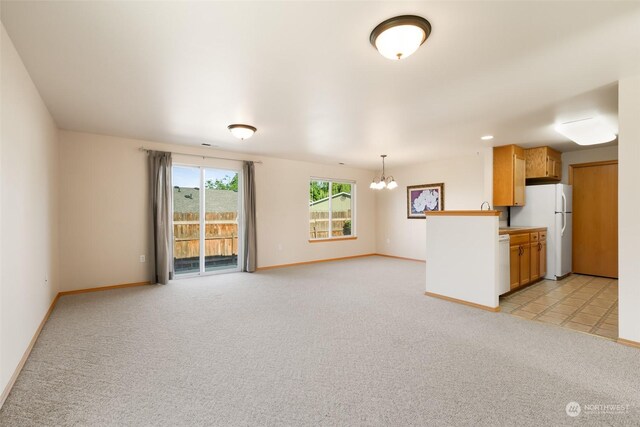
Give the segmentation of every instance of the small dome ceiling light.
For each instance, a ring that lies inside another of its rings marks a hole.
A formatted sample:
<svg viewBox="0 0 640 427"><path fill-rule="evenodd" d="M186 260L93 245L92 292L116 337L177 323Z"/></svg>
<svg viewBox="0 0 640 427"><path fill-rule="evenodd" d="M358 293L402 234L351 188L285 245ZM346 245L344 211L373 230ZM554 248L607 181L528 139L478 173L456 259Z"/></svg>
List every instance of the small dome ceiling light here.
<svg viewBox="0 0 640 427"><path fill-rule="evenodd" d="M385 57L389 59L396 60L404 59L412 54L424 43L431 33L431 24L425 19L421 17L413 15L402 15L386 20L375 27L370 36L370 43Z"/></svg>
<svg viewBox="0 0 640 427"><path fill-rule="evenodd" d="M398 185L393 176L385 177L385 159L388 155L381 155L383 165L382 170L382 175L379 177L374 178L374 179L370 185L370 189L379 190L386 188L392 190L398 187Z"/></svg>
<svg viewBox="0 0 640 427"><path fill-rule="evenodd" d="M228 128L232 135L239 139L244 140L250 138L258 130L254 127L249 125L243 124L232 124L228 126Z"/></svg>
<svg viewBox="0 0 640 427"><path fill-rule="evenodd" d="M481 140L491 140L495 137L492 135L486 135L481 137Z"/></svg>

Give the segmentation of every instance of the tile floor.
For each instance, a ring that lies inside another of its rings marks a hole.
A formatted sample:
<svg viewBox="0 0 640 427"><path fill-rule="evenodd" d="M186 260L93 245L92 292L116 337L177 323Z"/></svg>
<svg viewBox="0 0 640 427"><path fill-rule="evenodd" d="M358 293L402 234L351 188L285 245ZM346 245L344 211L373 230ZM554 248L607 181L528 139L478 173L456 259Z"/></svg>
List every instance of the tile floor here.
<svg viewBox="0 0 640 427"><path fill-rule="evenodd" d="M560 281L544 280L508 296L500 298L500 307L502 312L525 318L553 324L572 329L593 334L615 340L618 336L618 283L616 279L579 275L572 275Z"/></svg>

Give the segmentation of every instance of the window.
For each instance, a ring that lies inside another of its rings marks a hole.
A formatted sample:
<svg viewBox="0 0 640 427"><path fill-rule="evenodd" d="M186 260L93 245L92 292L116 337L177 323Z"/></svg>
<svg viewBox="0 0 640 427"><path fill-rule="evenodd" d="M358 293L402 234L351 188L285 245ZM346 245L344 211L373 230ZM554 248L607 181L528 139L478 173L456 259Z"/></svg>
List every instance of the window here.
<svg viewBox="0 0 640 427"><path fill-rule="evenodd" d="M338 181L312 178L310 181L309 198L310 240L317 240L355 236L355 218L354 211L355 183L348 181Z"/></svg>

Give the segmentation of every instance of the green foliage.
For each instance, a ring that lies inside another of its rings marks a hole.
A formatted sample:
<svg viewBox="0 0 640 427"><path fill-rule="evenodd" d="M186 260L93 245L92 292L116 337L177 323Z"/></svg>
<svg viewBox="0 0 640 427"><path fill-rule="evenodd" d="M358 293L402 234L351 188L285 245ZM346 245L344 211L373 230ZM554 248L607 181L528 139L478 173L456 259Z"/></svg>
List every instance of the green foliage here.
<svg viewBox="0 0 640 427"><path fill-rule="evenodd" d="M228 175L221 179L211 180L207 180L205 183L205 188L207 189L226 190L230 190L236 192L238 191L238 174L236 174L232 177Z"/></svg>
<svg viewBox="0 0 640 427"><path fill-rule="evenodd" d="M349 194L351 194L351 184L334 182L332 185L332 194L334 195L338 194L342 192Z"/></svg>
<svg viewBox="0 0 640 427"><path fill-rule="evenodd" d="M310 193L310 201L313 202L329 197L329 183L321 181L311 181L309 189ZM351 195L351 184L334 182L332 185L332 195L344 192Z"/></svg>
<svg viewBox="0 0 640 427"><path fill-rule="evenodd" d="M310 202L314 202L328 197L329 187L329 183L320 181L311 181L309 189L310 193Z"/></svg>
<svg viewBox="0 0 640 427"><path fill-rule="evenodd" d="M344 236L348 236L351 235L351 220L346 220L343 225L343 234Z"/></svg>

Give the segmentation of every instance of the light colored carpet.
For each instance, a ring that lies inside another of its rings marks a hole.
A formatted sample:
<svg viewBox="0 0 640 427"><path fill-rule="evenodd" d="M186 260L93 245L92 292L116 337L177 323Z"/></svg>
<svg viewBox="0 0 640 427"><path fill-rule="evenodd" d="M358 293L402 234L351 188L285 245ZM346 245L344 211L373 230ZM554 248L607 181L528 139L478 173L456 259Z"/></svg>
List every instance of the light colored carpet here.
<svg viewBox="0 0 640 427"><path fill-rule="evenodd" d="M502 314L491 313L423 296L424 264L378 257L373 257L245 274L228 274L180 281L167 286L151 286L62 297L50 318L0 414L0 425L31 425L546 425L583 424L640 425L640 351L595 337ZM586 406L601 404L630 405L622 414L595 413ZM565 407L572 400L583 405L578 419L567 417Z"/></svg>

